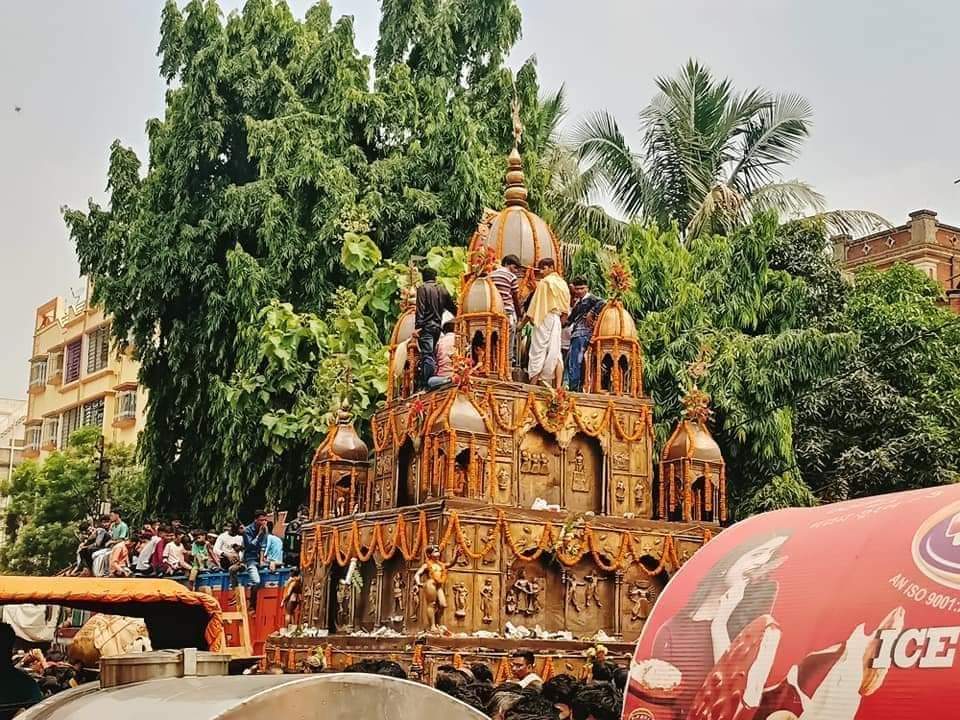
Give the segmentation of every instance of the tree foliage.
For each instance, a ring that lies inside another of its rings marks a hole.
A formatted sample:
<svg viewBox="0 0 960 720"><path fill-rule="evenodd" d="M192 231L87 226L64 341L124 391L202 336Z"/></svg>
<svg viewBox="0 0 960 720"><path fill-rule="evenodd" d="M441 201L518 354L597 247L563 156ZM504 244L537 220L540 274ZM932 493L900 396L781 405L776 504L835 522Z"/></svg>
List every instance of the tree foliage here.
<svg viewBox="0 0 960 720"><path fill-rule="evenodd" d="M936 283L911 266L897 265L883 273L870 269L857 274L842 311L828 322L834 327L857 335L857 348L836 374L817 384L800 402L797 425L798 452L801 469L815 491L826 500L841 499L952 482L960 480L960 318L938 304L942 293Z"/></svg>
<svg viewBox="0 0 960 720"><path fill-rule="evenodd" d="M168 0L161 20L160 71L169 83L164 117L148 121L149 162L145 170L134 153L117 142L111 147L107 184L110 206L64 211L84 271L95 280L95 299L113 314L116 339L133 341L150 400L141 443L152 507L198 514L231 514L244 505L301 493L310 449L306 435L295 450L278 455L262 435L261 408L237 402L226 390L237 372L254 365L261 348L260 326L289 311L344 323L349 297L339 287L363 297L359 271L343 272L368 237L382 257L400 261L435 247L464 244L485 207L498 203L505 156L511 141L510 100L515 90L532 125L539 93L532 61L513 75L502 62L519 33L519 13L513 0L384 3L373 81L369 59L357 52L351 18L333 19L329 2L318 2L298 21L283 2L252 0L224 19L215 1L190 0L182 10ZM369 299L369 307L385 317L388 303L383 295ZM531 142L524 145L528 166L536 165L539 151ZM543 194L535 176L530 187L534 208ZM385 324L373 319L381 341Z"/></svg>
<svg viewBox="0 0 960 720"><path fill-rule="evenodd" d="M0 550L0 569L6 572L46 575L58 572L73 562L81 528L99 512L98 501L101 496L110 500L113 506L121 509L128 524L139 523L143 518L144 482L142 469L136 462L133 448L128 445L106 445L104 449L103 488L98 487L100 455L97 445L100 433L98 428L86 427L72 434L65 449L52 453L41 462L30 460L18 466L9 482L0 485L0 493L8 499L4 521L13 532L13 539Z"/></svg>
<svg viewBox="0 0 960 720"><path fill-rule="evenodd" d="M773 216L762 216L731 236L701 236L684 245L676 228L664 232L655 226L633 226L624 249L624 259L634 278L634 288L625 299L637 322L645 357L644 386L656 402L657 440L662 444L680 417L682 397L693 381L687 369L700 358L708 364L700 386L711 395L715 418L715 435L728 462L732 504L738 515L784 505L811 504L816 500L797 469L793 437L797 399L816 382L834 374L852 346L851 336L823 331L805 322L805 310L813 300L806 283L788 272L772 268L768 257L779 242L777 221Z"/></svg>
<svg viewBox="0 0 960 720"><path fill-rule="evenodd" d="M782 178L783 170L796 159L811 129L812 108L803 97L793 94L775 94L760 88L738 93L729 79L717 79L705 65L691 59L675 76L657 78L658 94L641 112L642 148L638 154L629 148L615 118L603 111L585 119L577 133L577 144L592 173L599 173L606 183L612 202L629 218L643 217L665 227L675 220L690 235L728 232L747 223L757 213L772 210L786 217L814 213L845 233L874 228L885 220L867 211L825 211L825 199L804 181Z"/></svg>

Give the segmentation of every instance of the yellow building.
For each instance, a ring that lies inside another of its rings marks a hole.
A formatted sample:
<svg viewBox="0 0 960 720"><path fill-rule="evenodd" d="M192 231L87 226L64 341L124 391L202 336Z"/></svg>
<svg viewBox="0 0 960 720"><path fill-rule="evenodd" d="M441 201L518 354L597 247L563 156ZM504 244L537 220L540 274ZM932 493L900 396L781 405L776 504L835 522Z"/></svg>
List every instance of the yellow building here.
<svg viewBox="0 0 960 720"><path fill-rule="evenodd" d="M101 428L105 440L110 443L135 443L143 426L146 395L137 382L139 365L133 358L130 349L120 353L110 342L110 319L100 309L80 300L68 306L62 298L54 298L37 309L30 369L24 457L36 457L65 446L69 435L81 426L95 425Z"/></svg>

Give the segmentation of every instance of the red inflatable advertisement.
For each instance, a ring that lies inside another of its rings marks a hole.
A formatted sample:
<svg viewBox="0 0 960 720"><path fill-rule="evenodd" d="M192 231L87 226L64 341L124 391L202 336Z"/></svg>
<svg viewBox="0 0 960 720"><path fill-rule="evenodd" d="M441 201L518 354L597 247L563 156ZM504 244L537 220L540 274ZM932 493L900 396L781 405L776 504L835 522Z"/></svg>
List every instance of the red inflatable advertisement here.
<svg viewBox="0 0 960 720"><path fill-rule="evenodd" d="M812 509L792 509L755 516L724 531L708 543L672 578L646 623L631 666L622 720L927 720L960 716L960 486L947 486L840 503Z"/></svg>

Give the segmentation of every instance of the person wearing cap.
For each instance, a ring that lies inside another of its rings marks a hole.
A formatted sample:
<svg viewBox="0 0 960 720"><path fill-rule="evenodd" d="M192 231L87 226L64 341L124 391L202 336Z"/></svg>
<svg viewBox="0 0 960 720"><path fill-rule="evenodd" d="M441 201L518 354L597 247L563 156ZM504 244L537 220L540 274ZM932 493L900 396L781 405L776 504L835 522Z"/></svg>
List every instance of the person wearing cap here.
<svg viewBox="0 0 960 720"><path fill-rule="evenodd" d="M456 338L454 318L450 313L444 313L444 322L442 328L442 333L437 343L436 351L437 357L437 373L426 382L429 389L434 389L451 382L453 374L453 357L456 351Z"/></svg>

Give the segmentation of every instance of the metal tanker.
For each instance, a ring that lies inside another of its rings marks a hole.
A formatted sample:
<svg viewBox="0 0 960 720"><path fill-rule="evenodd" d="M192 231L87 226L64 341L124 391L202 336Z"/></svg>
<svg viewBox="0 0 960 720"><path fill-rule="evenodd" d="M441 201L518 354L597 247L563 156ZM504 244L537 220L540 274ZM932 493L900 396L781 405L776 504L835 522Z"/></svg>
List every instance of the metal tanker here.
<svg viewBox="0 0 960 720"><path fill-rule="evenodd" d="M640 637L632 664L622 720L919 720L960 717L960 672L956 663L960 639L960 486L947 486L844 502L813 509L791 509L755 516L728 529L709 542L675 576L657 602Z"/></svg>

